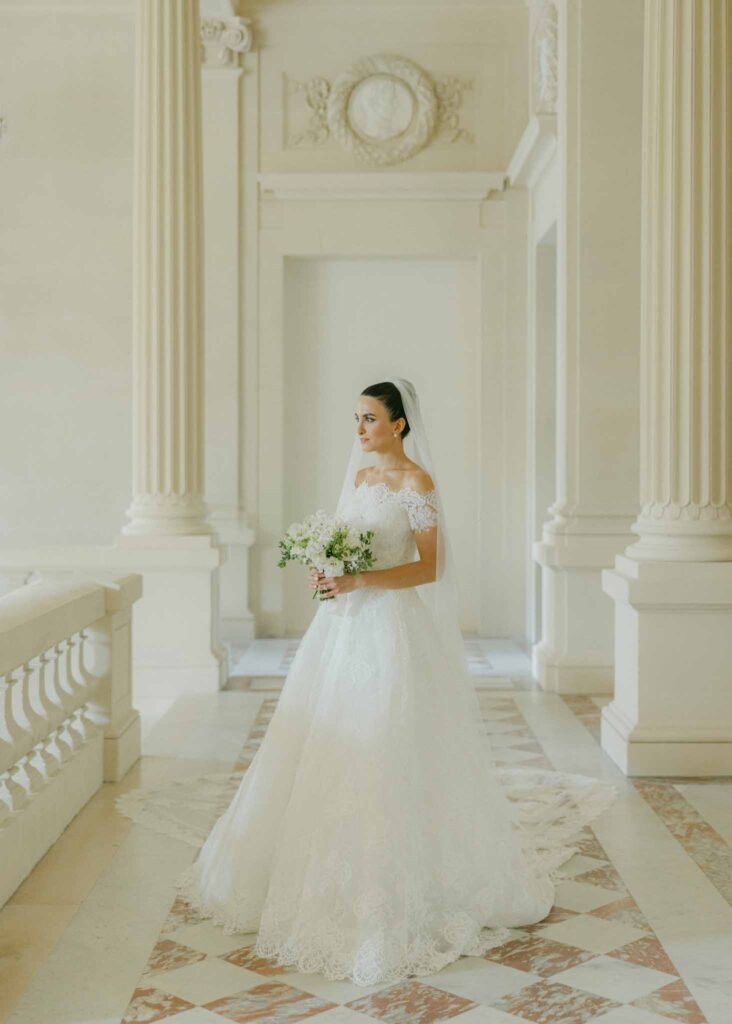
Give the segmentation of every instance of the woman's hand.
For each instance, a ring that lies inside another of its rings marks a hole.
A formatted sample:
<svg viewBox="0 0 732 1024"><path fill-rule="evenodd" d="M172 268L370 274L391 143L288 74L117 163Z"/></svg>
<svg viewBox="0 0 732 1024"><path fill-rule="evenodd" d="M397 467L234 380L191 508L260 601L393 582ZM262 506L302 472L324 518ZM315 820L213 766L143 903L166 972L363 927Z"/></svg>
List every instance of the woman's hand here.
<svg viewBox="0 0 732 1024"><path fill-rule="evenodd" d="M321 595L321 599L326 599L329 597L351 592L362 586L361 578L359 574L345 574L345 575L334 577L326 577L321 575L318 585Z"/></svg>
<svg viewBox="0 0 732 1024"><path fill-rule="evenodd" d="M324 574L313 567L311 567L308 572L309 582L309 588L313 591L317 591L319 582L324 579Z"/></svg>

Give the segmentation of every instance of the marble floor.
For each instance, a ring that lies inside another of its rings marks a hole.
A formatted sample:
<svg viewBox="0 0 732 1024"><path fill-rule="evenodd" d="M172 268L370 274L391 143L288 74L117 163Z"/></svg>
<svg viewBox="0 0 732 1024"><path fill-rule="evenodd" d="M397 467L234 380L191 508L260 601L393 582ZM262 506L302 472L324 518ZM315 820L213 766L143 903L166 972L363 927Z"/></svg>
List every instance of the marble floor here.
<svg viewBox="0 0 732 1024"><path fill-rule="evenodd" d="M365 988L283 968L252 956L253 935L226 936L177 897L172 882L196 854L193 848L132 823L115 810L114 799L121 791L158 780L246 768L264 735L297 641L260 641L247 651L233 653L234 678L226 692L143 702L144 755L121 783L103 785L0 912L0 1023L5 1024L223 1024L227 1022L293 1022L316 1016L322 1024L356 1024L369 1018L391 1024L428 1024L460 1018L462 1024L669 1024L732 1024L732 780L626 780L599 747L599 715L606 698L546 694L531 681L525 656L511 644L471 638L465 644L497 763L543 766L610 779L619 786L620 798L583 833L549 918L515 932L510 941L480 957L463 957L435 975Z"/></svg>

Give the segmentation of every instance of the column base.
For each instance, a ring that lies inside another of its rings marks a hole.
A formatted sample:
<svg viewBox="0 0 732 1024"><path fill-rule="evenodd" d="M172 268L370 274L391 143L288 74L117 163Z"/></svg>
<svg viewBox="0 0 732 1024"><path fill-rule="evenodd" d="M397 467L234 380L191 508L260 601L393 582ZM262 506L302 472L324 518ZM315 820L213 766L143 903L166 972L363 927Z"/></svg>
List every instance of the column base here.
<svg viewBox="0 0 732 1024"><path fill-rule="evenodd" d="M638 739L632 726L613 703L602 708L601 725L601 744L603 749L627 776L640 777L653 776L676 777L697 777L732 776L732 734L727 740L721 741L713 736L705 740L664 740L661 735L654 739Z"/></svg>
<svg viewBox="0 0 732 1024"><path fill-rule="evenodd" d="M556 519L545 525L543 540L533 545L533 558L542 567L542 640L532 649L532 670L538 682L547 691L570 694L611 694L613 690L613 629L612 606L602 595L601 570L612 565L615 555L626 547L632 535L629 531L631 517L609 516L579 517L573 520Z"/></svg>
<svg viewBox="0 0 732 1024"><path fill-rule="evenodd" d="M732 662L732 563L639 561L619 555L612 570L603 571L603 590L615 601L615 696L602 710L601 741L603 749L627 775L686 777L732 776L732 706L729 689L729 675Z"/></svg>
<svg viewBox="0 0 732 1024"><path fill-rule="evenodd" d="M143 596L135 606L133 616L133 698L155 696L172 696L182 693L208 693L223 688L229 675L225 650L220 646L218 632L219 606L219 568L225 559L225 549L211 536L172 537L124 535L118 539L117 547L143 577Z"/></svg>
<svg viewBox="0 0 732 1024"><path fill-rule="evenodd" d="M544 690L561 694L580 694L603 695L612 693L614 672L612 662L603 664L599 661L577 659L573 660L553 650L543 641L532 647L532 673Z"/></svg>

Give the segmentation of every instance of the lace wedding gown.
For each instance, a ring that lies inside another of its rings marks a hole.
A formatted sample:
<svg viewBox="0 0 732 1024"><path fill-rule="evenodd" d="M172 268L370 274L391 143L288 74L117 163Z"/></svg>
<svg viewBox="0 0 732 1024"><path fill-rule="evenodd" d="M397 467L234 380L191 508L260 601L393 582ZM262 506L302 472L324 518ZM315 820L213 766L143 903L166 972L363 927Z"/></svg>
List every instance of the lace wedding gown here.
<svg viewBox="0 0 732 1024"><path fill-rule="evenodd" d="M476 693L445 659L431 626L430 611L416 588L358 590L347 595L349 614L340 614L332 601L322 601L296 652L268 729L247 771L238 778L205 775L197 788L189 779L156 790L134 791L118 799L118 808L136 820L198 843L206 836L200 814L226 803L194 862L176 882L183 896L227 933L257 932L254 954L333 979L349 978L361 986L433 973L463 954L478 955L510 937L508 929L542 920L551 910L560 865L577 850L567 841L614 799L615 786L585 776L493 765L489 740L471 706ZM400 564L416 557L414 532L434 525L436 514L428 495L363 483L354 492L344 516L375 534L372 546L378 569Z"/></svg>

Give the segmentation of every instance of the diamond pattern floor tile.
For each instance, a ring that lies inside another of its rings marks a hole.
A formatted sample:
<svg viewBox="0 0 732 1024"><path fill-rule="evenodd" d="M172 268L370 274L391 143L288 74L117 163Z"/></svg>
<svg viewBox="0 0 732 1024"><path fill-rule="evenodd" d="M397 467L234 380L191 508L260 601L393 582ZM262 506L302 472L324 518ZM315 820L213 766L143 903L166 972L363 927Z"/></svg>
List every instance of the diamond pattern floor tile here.
<svg viewBox="0 0 732 1024"><path fill-rule="evenodd" d="M289 1024L315 1016L327 1009L331 1009L334 1005L311 994L291 987L280 982L261 982L260 978L260 984L250 989L206 1003L206 1008L213 1011L226 1020L242 1024L249 1022Z"/></svg>
<svg viewBox="0 0 732 1024"><path fill-rule="evenodd" d="M596 1018L601 1012L610 1010L621 1004L597 995L593 995L553 981L541 981L514 995L506 997L495 1004L496 1007L524 1017L535 1024L586 1024Z"/></svg>
<svg viewBox="0 0 732 1024"><path fill-rule="evenodd" d="M131 1000L121 1024L154 1024L154 1022L161 1021L192 1007L194 1004L153 987L135 989Z"/></svg>
<svg viewBox="0 0 732 1024"><path fill-rule="evenodd" d="M553 980L589 992L625 1003L649 994L677 979L673 976L638 964L601 955L587 962L554 975Z"/></svg>
<svg viewBox="0 0 732 1024"><path fill-rule="evenodd" d="M539 974L480 957L461 957L428 980L431 985L458 996L484 1004L490 1004L500 997L517 991L539 980Z"/></svg>
<svg viewBox="0 0 732 1024"><path fill-rule="evenodd" d="M409 980L391 986L377 993L349 1002L349 1007L367 1016L392 1024L431 1024L453 1018L474 1005L473 1001L420 982L415 980Z"/></svg>
<svg viewBox="0 0 732 1024"><path fill-rule="evenodd" d="M154 980L157 988L186 1000L195 1005L204 1004L218 996L227 996L262 983L262 977L258 974L225 962L217 958L208 957L202 961L156 975Z"/></svg>
<svg viewBox="0 0 732 1024"><path fill-rule="evenodd" d="M535 934L522 940L517 940L488 951L485 957L514 968L548 977L593 958L595 954L586 950L552 940L541 934Z"/></svg>
<svg viewBox="0 0 732 1024"><path fill-rule="evenodd" d="M644 933L630 926L606 920L587 914L576 914L575 916L559 923L549 925L541 931L542 936L597 953L604 953L642 937Z"/></svg>

